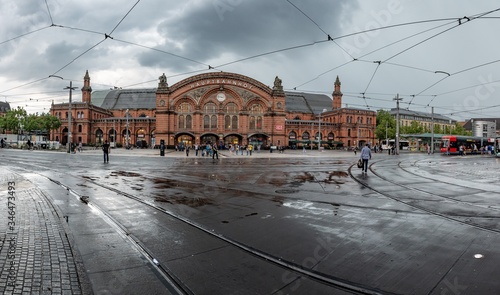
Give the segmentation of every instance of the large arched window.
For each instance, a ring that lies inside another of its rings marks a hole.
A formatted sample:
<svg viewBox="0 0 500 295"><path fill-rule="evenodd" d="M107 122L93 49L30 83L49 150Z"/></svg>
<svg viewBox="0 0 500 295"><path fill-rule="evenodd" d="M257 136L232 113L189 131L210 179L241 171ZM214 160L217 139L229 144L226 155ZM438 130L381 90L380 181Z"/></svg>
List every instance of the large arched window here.
<svg viewBox="0 0 500 295"><path fill-rule="evenodd" d="M238 113L238 108L236 104L232 102L231 102L226 105L225 112L229 114L233 114Z"/></svg>
<svg viewBox="0 0 500 295"><path fill-rule="evenodd" d="M185 124L186 122L185 128L190 129L192 128L192 116L190 115L186 115L186 120Z"/></svg>
<svg viewBox="0 0 500 295"><path fill-rule="evenodd" d="M261 129L263 128L262 124L263 126L262 121L262 116L258 116L256 119L256 129Z"/></svg>
<svg viewBox="0 0 500 295"><path fill-rule="evenodd" d="M182 128L181 129L185 128L185 119L184 115L179 115L178 118L178 128Z"/></svg>
<svg viewBox="0 0 500 295"><path fill-rule="evenodd" d="M206 104L204 109L205 111L205 113L216 113L217 111L217 107L215 103L210 102Z"/></svg>
<svg viewBox="0 0 500 295"><path fill-rule="evenodd" d="M231 117L228 115L226 115L225 118L225 122L224 126L225 124L225 129L231 129Z"/></svg>
<svg viewBox="0 0 500 295"><path fill-rule="evenodd" d="M212 115L211 118L211 126L209 126L213 129L217 129L217 117L216 115Z"/></svg>
<svg viewBox="0 0 500 295"><path fill-rule="evenodd" d="M192 111L191 104L187 102L184 102L178 105L178 112L181 113L188 113Z"/></svg>
<svg viewBox="0 0 500 295"><path fill-rule="evenodd" d="M232 123L231 121L232 128L233 130L237 130L238 128L238 116L234 115L236 116L232 116Z"/></svg>
<svg viewBox="0 0 500 295"><path fill-rule="evenodd" d="M210 127L210 116L206 115L205 115L203 119L203 128L205 129L209 129Z"/></svg>
<svg viewBox="0 0 500 295"><path fill-rule="evenodd" d="M262 107L260 104L254 103L250 108L249 125L249 129L262 129L262 114L263 112Z"/></svg>
<svg viewBox="0 0 500 295"><path fill-rule="evenodd" d="M256 129L256 120L255 116L251 116L249 119L249 129Z"/></svg>

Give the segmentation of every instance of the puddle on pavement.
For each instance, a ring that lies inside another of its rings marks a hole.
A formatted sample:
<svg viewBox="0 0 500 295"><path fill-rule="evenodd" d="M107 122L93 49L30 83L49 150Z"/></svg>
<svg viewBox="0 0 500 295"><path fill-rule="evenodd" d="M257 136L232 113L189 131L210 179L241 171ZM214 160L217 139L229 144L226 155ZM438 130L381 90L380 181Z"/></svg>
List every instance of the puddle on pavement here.
<svg viewBox="0 0 500 295"><path fill-rule="evenodd" d="M133 172L121 171L114 171L109 175L114 176L119 176L134 177L138 177L142 176L141 174Z"/></svg>
<svg viewBox="0 0 500 295"><path fill-rule="evenodd" d="M314 182L316 181L314 176L308 172L304 172L304 174L303 175L299 175L295 176L295 180L298 182L304 183L307 182Z"/></svg>
<svg viewBox="0 0 500 295"><path fill-rule="evenodd" d="M87 176L83 175L85 176L82 176L82 178L87 179L92 181L96 181L98 178Z"/></svg>
<svg viewBox="0 0 500 295"><path fill-rule="evenodd" d="M151 181L155 184L155 188L160 189L165 189L179 187L192 187L193 185L192 183L188 183L180 181L164 178L155 178Z"/></svg>
<svg viewBox="0 0 500 295"><path fill-rule="evenodd" d="M206 198L198 198L200 197L193 198L189 198L185 196L156 196L155 198L155 202L163 202L173 204L179 204L184 205L195 208L198 207L206 205L211 205L214 203L213 200Z"/></svg>

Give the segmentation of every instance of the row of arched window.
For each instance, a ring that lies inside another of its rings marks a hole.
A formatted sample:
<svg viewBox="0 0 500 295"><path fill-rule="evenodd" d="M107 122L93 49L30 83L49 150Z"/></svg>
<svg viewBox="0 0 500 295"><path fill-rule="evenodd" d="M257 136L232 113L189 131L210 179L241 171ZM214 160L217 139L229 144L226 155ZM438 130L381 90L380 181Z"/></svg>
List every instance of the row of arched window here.
<svg viewBox="0 0 500 295"><path fill-rule="evenodd" d="M229 130L238 130L239 117L236 115L224 115L224 129ZM206 129L212 129L210 130L218 129L218 115L205 115L203 118L203 128ZM183 129L192 129L192 115L182 115L182 114L178 116L178 128ZM262 129L263 116L249 116L249 124L248 128L252 130L257 129Z"/></svg>
<svg viewBox="0 0 500 295"><path fill-rule="evenodd" d="M77 117L75 118L84 118L84 112L77 112ZM62 113L60 112L56 112L55 115L57 118L61 119L62 117ZM68 112L65 112L65 118L68 118L69 116Z"/></svg>
<svg viewBox="0 0 500 295"><path fill-rule="evenodd" d="M182 102L177 107L177 113L193 113L193 105L187 102ZM230 102L224 106L223 110L225 114L236 114L240 111L236 103ZM207 102L203 108L205 113L218 113L219 109L216 104L212 102ZM249 113L254 114L263 114L263 108L260 104L256 103L249 108Z"/></svg>
<svg viewBox="0 0 500 295"><path fill-rule="evenodd" d="M347 116L346 119L346 123L354 123L353 118L353 116ZM355 123L362 124L363 124L363 117L359 116L358 118L357 116L357 122ZM366 119L366 124L372 124L373 122L373 118L369 117L367 118Z"/></svg>

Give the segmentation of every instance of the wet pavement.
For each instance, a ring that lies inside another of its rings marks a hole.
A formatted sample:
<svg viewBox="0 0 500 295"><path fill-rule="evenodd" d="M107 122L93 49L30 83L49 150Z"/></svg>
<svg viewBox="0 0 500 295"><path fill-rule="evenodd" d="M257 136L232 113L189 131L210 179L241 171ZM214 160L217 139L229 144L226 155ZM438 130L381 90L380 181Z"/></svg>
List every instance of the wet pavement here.
<svg viewBox="0 0 500 295"><path fill-rule="evenodd" d="M369 172L365 174L355 167L357 155L341 151L287 151L283 154L264 151L247 156L222 151L219 161L173 151L160 158L158 150L112 150L109 164L103 164L101 151L91 150L76 154L35 151L0 150L3 168L1 194L7 198L9 178L30 186L16 188L18 194L27 198L16 208L36 213L30 218L44 221L42 226L26 226L27 216L16 213L22 229L20 236L30 235L35 239L59 239L43 253L52 253L49 260L54 265L67 264L70 280L64 280L64 290L53 280L33 283L26 271L17 271L15 288L1 289L8 279L8 219L0 224L0 234L2 238L0 291L15 295L18 290L42 294L361 294L496 294L500 292L499 274L500 210L499 159L488 156L449 157L440 155L404 154L397 156L374 153ZM43 265L22 258L19 262L35 272L44 273ZM16 253L30 245L29 239L17 239ZM36 227L51 228L52 234L46 236ZM1 216L9 216L8 204L4 203Z"/></svg>

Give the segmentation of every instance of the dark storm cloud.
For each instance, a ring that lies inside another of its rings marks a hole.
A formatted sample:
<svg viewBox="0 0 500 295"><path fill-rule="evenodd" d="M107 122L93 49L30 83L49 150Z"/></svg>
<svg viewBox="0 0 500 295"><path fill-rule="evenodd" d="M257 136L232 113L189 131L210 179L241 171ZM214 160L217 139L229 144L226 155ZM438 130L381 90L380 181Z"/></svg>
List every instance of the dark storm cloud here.
<svg viewBox="0 0 500 295"><path fill-rule="evenodd" d="M265 0L251 1L207 1L191 7L182 14L164 21L158 26L158 32L168 41L160 49L180 55L200 62L207 63L221 57L225 53L231 52L234 57L246 57L269 51L326 39L327 37L319 28L294 7L285 1L269 1ZM324 30L333 35L339 31L339 21L343 12L356 3L351 1L332 1L324 0L314 2L314 4L297 3L296 5L317 23ZM181 71L196 64L177 58L165 57L159 64L170 67ZM152 65L158 54L154 52L143 52L139 58L142 65Z"/></svg>

